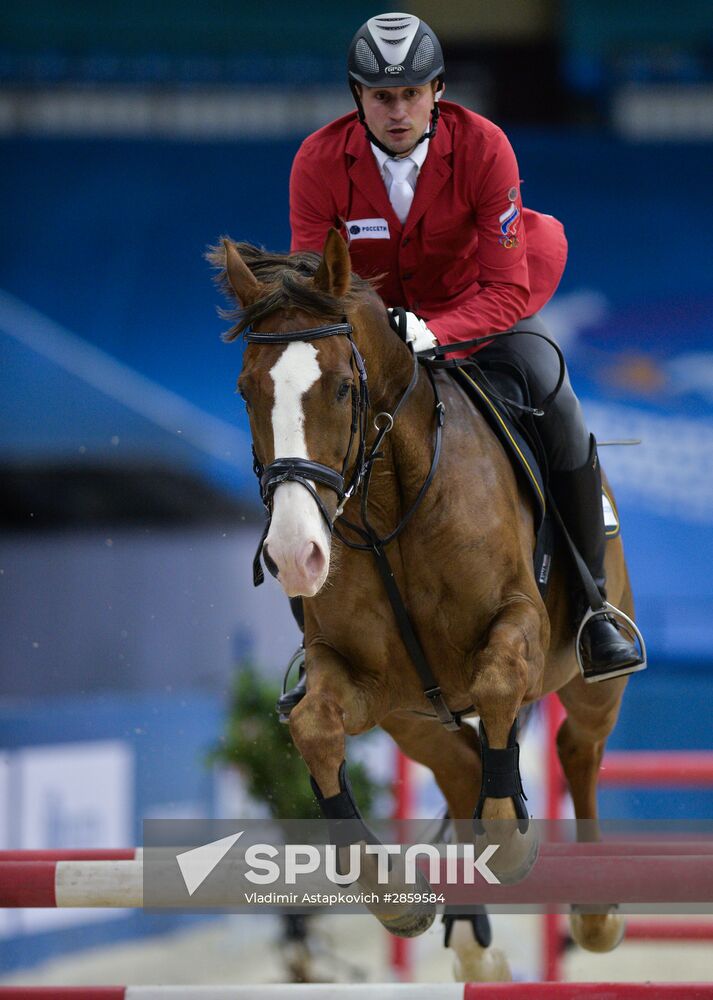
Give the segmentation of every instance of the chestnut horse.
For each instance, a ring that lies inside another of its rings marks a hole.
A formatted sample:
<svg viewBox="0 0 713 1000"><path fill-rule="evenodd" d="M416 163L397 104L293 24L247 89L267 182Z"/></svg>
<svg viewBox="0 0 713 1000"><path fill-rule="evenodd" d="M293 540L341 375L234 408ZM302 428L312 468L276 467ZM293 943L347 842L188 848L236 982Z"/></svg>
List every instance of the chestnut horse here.
<svg viewBox="0 0 713 1000"><path fill-rule="evenodd" d="M228 341L248 332L238 388L247 404L258 468L270 472L263 481L271 516L264 557L289 597L304 597L307 693L290 715L291 735L309 770L323 812L353 804L344 782L345 737L381 726L408 757L431 769L454 818L479 817L480 825L522 817L514 787L506 794L481 794L484 753L510 751L520 708L556 691L567 713L556 742L578 819L597 819L597 776L606 741L615 724L627 678L586 685L577 666L570 564L563 548L557 550L546 604L541 597L533 573L534 518L531 501L487 422L448 374L416 367L412 351L392 329L385 306L371 284L351 274L348 248L332 229L321 254L274 255L226 239L209 253L223 286L238 306ZM378 434L379 457L372 456L367 518L382 538L411 515L387 550L391 569L428 662L433 665L446 705L478 716L488 743L467 723L449 731L437 720L405 646L372 553L343 544L344 522L362 524L360 467ZM461 975L472 980L508 976L498 952L460 923L451 943L459 953ZM574 939L592 951L615 948L624 933L623 919L613 907L609 912L571 914ZM610 600L633 617L632 596L620 538L608 541L606 568ZM526 872L534 857L526 824L508 824L514 833L499 854L502 880ZM426 929L434 915L381 920L392 932L410 935ZM427 491L413 505L432 469L438 422L445 412L439 465Z"/></svg>

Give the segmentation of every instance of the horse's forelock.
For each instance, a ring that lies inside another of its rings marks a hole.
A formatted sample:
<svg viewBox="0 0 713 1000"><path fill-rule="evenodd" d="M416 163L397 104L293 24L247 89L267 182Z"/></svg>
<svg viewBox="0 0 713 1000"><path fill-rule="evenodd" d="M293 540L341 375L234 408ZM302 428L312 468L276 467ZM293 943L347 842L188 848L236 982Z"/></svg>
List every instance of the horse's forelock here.
<svg viewBox="0 0 713 1000"><path fill-rule="evenodd" d="M233 324L222 338L227 341L234 341L249 328L277 311L299 310L318 319L329 320L340 319L367 291L373 289L373 284L352 274L352 287L344 298L337 298L314 287L312 280L321 260L321 255L310 251L299 251L288 254L269 253L251 244L240 242L234 245L247 266L264 288L264 294L251 305L218 311L220 316ZM223 246L211 247L206 257L219 270L215 280L228 296L233 298L225 270L225 258Z"/></svg>

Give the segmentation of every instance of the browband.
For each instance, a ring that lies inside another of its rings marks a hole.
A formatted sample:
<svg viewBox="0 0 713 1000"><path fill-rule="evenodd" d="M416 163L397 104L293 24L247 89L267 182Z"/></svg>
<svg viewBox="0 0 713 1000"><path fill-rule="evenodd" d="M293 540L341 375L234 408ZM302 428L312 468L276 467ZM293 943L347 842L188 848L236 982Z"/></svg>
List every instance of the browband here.
<svg viewBox="0 0 713 1000"><path fill-rule="evenodd" d="M335 323L302 331L279 332L273 333L255 333L249 326L244 333L244 340L249 343L265 344L276 343L283 343L297 341L309 341L339 334L352 335L352 325L345 322Z"/></svg>

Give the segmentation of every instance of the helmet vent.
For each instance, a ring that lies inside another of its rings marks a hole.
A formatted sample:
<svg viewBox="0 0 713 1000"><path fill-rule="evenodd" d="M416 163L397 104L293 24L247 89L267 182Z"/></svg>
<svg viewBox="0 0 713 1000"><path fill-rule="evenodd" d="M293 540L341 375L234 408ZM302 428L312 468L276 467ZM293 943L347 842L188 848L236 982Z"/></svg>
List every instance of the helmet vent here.
<svg viewBox="0 0 713 1000"><path fill-rule="evenodd" d="M355 52L355 59L358 67L362 72L370 74L375 74L379 72L379 64L376 57L365 39L361 38L357 42Z"/></svg>
<svg viewBox="0 0 713 1000"><path fill-rule="evenodd" d="M428 35L424 35L421 40L414 54L412 62L412 68L414 72L420 73L429 69L432 64L434 55L434 46L432 40Z"/></svg>
<svg viewBox="0 0 713 1000"><path fill-rule="evenodd" d="M347 60L348 76L352 84L358 82L368 87L390 87L421 86L444 74L444 62L440 44L437 37L429 26L414 15L395 12L389 12L369 19L357 32L352 39Z"/></svg>

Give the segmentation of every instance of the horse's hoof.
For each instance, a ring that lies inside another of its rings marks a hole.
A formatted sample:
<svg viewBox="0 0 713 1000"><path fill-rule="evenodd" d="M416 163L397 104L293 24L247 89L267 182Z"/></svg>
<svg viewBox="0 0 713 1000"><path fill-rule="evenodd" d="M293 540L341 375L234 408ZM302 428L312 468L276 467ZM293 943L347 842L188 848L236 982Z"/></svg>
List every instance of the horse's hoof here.
<svg viewBox="0 0 713 1000"><path fill-rule="evenodd" d="M415 885L404 882L401 872L393 869L389 877L389 892L385 891L383 886L372 883L361 878L358 884L361 890L369 894L374 893L378 896L378 902L366 903L367 909L379 920L383 927L393 935L407 938L419 936L429 929L435 920L436 912L436 902L415 902L399 904L395 901L401 893L419 893L423 901L434 893L423 872L417 869Z"/></svg>
<svg viewBox="0 0 713 1000"><path fill-rule="evenodd" d="M492 946L486 950L481 950L480 955L466 956L457 955L454 960L453 973L456 982L512 982L512 976L507 959L500 949Z"/></svg>
<svg viewBox="0 0 713 1000"><path fill-rule="evenodd" d="M602 953L613 951L622 941L625 934L626 922L624 917L616 911L605 913L582 912L578 909L573 909L569 918L570 930L573 940L583 948L591 952Z"/></svg>
<svg viewBox="0 0 713 1000"><path fill-rule="evenodd" d="M451 935L449 946L454 952L453 974L456 982L510 982L512 978L507 959L501 950L492 946L484 948L475 940L470 924L465 921L457 921L454 926Z"/></svg>
<svg viewBox="0 0 713 1000"><path fill-rule="evenodd" d="M415 910L400 916L387 918L379 917L380 921L386 930L395 936L406 938L417 937L431 928L436 916L436 905L421 905Z"/></svg>
<svg viewBox="0 0 713 1000"><path fill-rule="evenodd" d="M489 845L498 844L498 848L487 862L487 866L500 883L506 885L518 883L529 874L536 862L539 854L539 836L536 825L531 822L526 832L522 834L514 827L512 822L494 821L495 830L488 829L486 836L477 837L475 842L476 852L479 856ZM497 830L498 822L503 830L499 837Z"/></svg>

